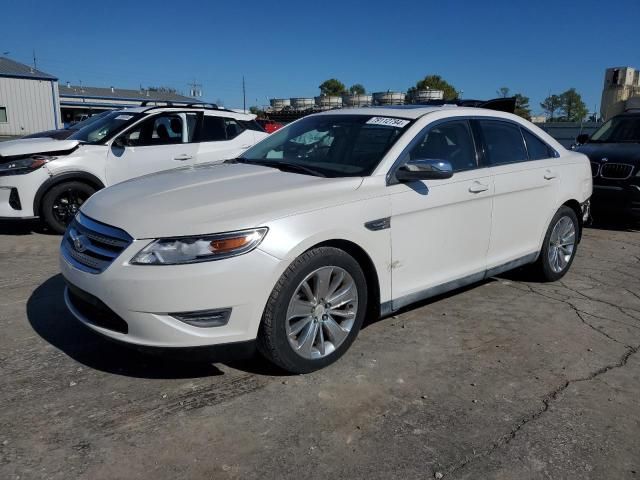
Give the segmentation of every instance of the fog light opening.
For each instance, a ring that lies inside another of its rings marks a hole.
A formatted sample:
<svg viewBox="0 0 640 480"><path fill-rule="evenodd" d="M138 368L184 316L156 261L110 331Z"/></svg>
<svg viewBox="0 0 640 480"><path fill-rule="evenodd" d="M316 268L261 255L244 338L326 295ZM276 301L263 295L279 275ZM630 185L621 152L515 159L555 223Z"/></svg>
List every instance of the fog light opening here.
<svg viewBox="0 0 640 480"><path fill-rule="evenodd" d="M192 326L203 328L218 327L226 325L228 323L231 313L232 308L227 308L225 309L221 309L207 310L188 312L171 313L170 316Z"/></svg>

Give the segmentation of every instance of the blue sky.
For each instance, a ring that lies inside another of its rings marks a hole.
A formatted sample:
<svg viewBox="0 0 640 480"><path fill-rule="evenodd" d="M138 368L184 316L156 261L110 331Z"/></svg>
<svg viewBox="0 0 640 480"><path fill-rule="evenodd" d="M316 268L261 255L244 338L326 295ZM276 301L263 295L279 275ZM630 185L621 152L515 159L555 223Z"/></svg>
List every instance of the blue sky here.
<svg viewBox="0 0 640 480"><path fill-rule="evenodd" d="M317 96L320 82L334 76L348 85L362 82L368 91L405 90L427 74L440 74L465 94L464 98L490 98L501 85L529 96L534 113L540 110L539 102L551 92L561 92L573 86L581 92L591 111L599 101L605 67L628 65L640 68L640 50L636 43L640 10L640 0L595 1L501 0L427 0L383 2L327 1L312 2L261 0L223 1L74 1L57 2L24 0L2 4L3 34L0 43L0 55L8 51L10 58L30 64L34 48L40 69L76 84L130 88L153 85L167 85L188 93L188 83L195 79L203 85L204 100L222 99L227 106L242 106L241 77L246 76L248 105L266 103L266 97Z"/></svg>

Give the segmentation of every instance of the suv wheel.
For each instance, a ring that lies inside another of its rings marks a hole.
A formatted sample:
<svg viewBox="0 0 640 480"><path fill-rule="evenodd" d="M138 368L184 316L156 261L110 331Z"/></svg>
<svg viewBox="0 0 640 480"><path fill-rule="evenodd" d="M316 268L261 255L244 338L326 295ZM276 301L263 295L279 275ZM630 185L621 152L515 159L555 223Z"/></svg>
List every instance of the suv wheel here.
<svg viewBox="0 0 640 480"><path fill-rule="evenodd" d="M265 308L258 338L258 348L264 356L282 368L293 373L306 373L325 367L340 358L356 338L367 310L367 286L363 272L356 260L342 250L331 247L321 247L306 252L293 262L281 277L273 290Z"/></svg>
<svg viewBox="0 0 640 480"><path fill-rule="evenodd" d="M63 234L67 226L71 221L79 210L81 205L96 191L93 187L85 183L77 181L72 181L59 184L53 187L44 195L41 206L41 216L45 224L56 233Z"/></svg>
<svg viewBox="0 0 640 480"><path fill-rule="evenodd" d="M556 281L563 277L569 269L575 257L579 235L579 223L575 212L570 208L566 206L562 206L557 212L553 218L548 228L544 241L536 266L537 272L543 281Z"/></svg>

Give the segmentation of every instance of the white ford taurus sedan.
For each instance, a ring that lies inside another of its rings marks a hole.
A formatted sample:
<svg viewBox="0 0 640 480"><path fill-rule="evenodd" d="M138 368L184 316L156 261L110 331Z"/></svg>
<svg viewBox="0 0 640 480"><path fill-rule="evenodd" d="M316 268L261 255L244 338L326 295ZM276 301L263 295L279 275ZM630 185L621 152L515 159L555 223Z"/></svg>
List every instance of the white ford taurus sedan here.
<svg viewBox="0 0 640 480"><path fill-rule="evenodd" d="M442 107L348 109L312 115L291 124L246 151L242 157L221 164L201 165L142 177L99 191L84 204L62 240L60 265L67 284L65 295L68 308L86 326L115 340L148 347L194 347L257 342L258 351L279 366L293 372L308 372L328 365L344 354L356 337L365 317L384 316L409 304L527 264L542 280L555 281L568 272L575 255L592 190L590 163L584 155L567 150L539 128L515 115L482 109L446 106Z"/></svg>

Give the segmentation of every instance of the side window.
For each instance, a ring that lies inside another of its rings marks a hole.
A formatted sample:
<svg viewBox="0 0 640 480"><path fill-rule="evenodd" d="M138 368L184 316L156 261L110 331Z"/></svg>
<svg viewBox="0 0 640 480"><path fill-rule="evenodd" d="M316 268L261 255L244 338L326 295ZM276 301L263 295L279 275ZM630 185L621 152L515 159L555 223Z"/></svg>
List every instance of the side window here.
<svg viewBox="0 0 640 480"><path fill-rule="evenodd" d="M412 148L409 154L410 159L436 159L449 161L453 167L454 172L472 169L477 167L476 153L474 144L468 121L466 120L455 120L440 124L429 129L418 145Z"/></svg>
<svg viewBox="0 0 640 480"><path fill-rule="evenodd" d="M225 126L222 117L213 116L209 115L205 115L203 119L202 128L200 138L200 142L221 141L226 140Z"/></svg>
<svg viewBox="0 0 640 480"><path fill-rule="evenodd" d="M224 120L226 135L227 140L231 140L241 134L245 129L235 119L229 118L224 118Z"/></svg>
<svg viewBox="0 0 640 480"><path fill-rule="evenodd" d="M550 158L554 158L554 150L545 143L526 129L522 129L523 135L524 136L530 160L537 160Z"/></svg>
<svg viewBox="0 0 640 480"><path fill-rule="evenodd" d="M1 107L0 108L0 123L7 123L8 120L7 115L7 108L3 106Z"/></svg>
<svg viewBox="0 0 640 480"><path fill-rule="evenodd" d="M255 131L264 132L265 131L263 127L255 120L243 120L245 121L240 120L239 123L246 129Z"/></svg>
<svg viewBox="0 0 640 480"><path fill-rule="evenodd" d="M188 142L190 143L194 141L194 138L198 117L197 113L186 113L185 115L186 121L187 133L186 137Z"/></svg>
<svg viewBox="0 0 640 480"><path fill-rule="evenodd" d="M125 143L130 146L154 146L176 144L182 143L182 139L184 124L183 120L178 114L162 114L153 116L132 129L127 131L124 135Z"/></svg>
<svg viewBox="0 0 640 480"><path fill-rule="evenodd" d="M520 128L516 125L506 122L495 120L480 120L479 123L486 144L488 161L491 166L527 161L528 158Z"/></svg>

